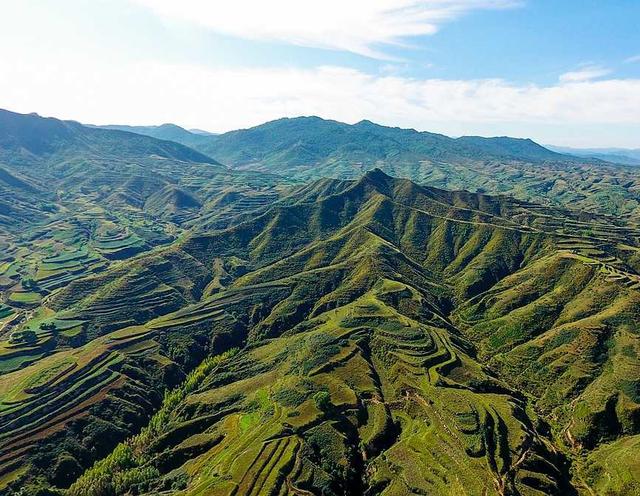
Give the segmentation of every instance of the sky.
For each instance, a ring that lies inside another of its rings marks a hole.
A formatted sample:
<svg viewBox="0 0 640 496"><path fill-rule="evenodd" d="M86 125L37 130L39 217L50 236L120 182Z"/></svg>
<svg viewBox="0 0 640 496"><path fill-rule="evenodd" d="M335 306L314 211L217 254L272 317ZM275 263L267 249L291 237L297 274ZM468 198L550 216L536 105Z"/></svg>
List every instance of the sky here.
<svg viewBox="0 0 640 496"><path fill-rule="evenodd" d="M312 115L352 123L365 119L384 124L458 136L467 135L528 137L545 144L580 147L640 147L640 0L108 0L0 0L0 108L98 124L150 125L171 122L186 127L218 132L253 126L276 118Z"/></svg>

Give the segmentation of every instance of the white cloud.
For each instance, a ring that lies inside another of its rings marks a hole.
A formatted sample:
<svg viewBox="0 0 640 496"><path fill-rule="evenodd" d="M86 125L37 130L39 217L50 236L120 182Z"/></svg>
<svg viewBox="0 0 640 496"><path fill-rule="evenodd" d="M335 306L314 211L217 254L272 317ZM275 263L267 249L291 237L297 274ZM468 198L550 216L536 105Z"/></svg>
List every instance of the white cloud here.
<svg viewBox="0 0 640 496"><path fill-rule="evenodd" d="M640 62L640 54L637 55L633 56L632 56L624 60L626 61L623 62L628 63L633 63Z"/></svg>
<svg viewBox="0 0 640 496"><path fill-rule="evenodd" d="M620 146L638 146L637 137L640 126L640 79L561 82L553 85L517 84L498 79L467 80L418 79L389 75L376 75L341 67L320 67L313 69L276 68L214 69L190 65L171 65L152 62L139 64L121 64L111 67L90 59L71 59L62 64L43 55L39 61L21 59L7 51L0 66L0 107L22 112L32 112L94 123L155 124L171 121L184 126L220 131L249 126L280 117L314 114L347 122L369 119L380 123L453 134L492 134L527 135L543 141L577 145ZM558 133L574 133L570 141ZM610 138L602 138L610 132Z"/></svg>
<svg viewBox="0 0 640 496"><path fill-rule="evenodd" d="M559 76L559 81L564 82L576 82L587 81L605 76L611 73L611 70L597 65L586 65L574 71L567 72Z"/></svg>
<svg viewBox="0 0 640 496"><path fill-rule="evenodd" d="M450 21L470 11L480 9L502 9L520 5L522 0L295 0L234 0L229 2L204 0L133 0L165 18L198 24L219 33L248 39L283 42L302 46L342 50L380 59L390 58L382 50L382 46L402 44L409 37L434 34L444 22Z"/></svg>

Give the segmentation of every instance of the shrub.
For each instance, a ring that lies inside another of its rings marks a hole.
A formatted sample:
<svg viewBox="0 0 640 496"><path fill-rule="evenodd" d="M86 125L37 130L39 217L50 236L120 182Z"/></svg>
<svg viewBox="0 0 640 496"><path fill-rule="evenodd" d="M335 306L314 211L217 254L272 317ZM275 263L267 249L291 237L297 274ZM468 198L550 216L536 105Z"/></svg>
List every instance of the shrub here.
<svg viewBox="0 0 640 496"><path fill-rule="evenodd" d="M76 459L68 453L64 452L59 456L53 469L54 477L53 475L53 480L56 486L63 487L67 487L82 474L82 469Z"/></svg>
<svg viewBox="0 0 640 496"><path fill-rule="evenodd" d="M190 393L195 391L216 366L236 353L238 349L232 349L222 354L207 358L187 376L186 380L179 386L165 393L163 404L140 434L120 444L105 458L95 463L93 467L86 471L69 489L68 496L113 496L127 493L134 486L144 489L149 483L160 475L156 468L144 465L151 460L146 450L151 442L164 432L170 421L175 417L177 408L184 398Z"/></svg>
<svg viewBox="0 0 640 496"><path fill-rule="evenodd" d="M327 391L318 391L313 397L315 403L319 410L324 411L329 410L331 406L330 395Z"/></svg>
<svg viewBox="0 0 640 496"><path fill-rule="evenodd" d="M290 388L284 388L277 391L273 394L273 399L277 402L286 407L296 407L304 402L308 395L296 389Z"/></svg>
<svg viewBox="0 0 640 496"><path fill-rule="evenodd" d="M13 333L10 339L10 342L16 344L35 344L38 339L36 332L30 329L29 329Z"/></svg>

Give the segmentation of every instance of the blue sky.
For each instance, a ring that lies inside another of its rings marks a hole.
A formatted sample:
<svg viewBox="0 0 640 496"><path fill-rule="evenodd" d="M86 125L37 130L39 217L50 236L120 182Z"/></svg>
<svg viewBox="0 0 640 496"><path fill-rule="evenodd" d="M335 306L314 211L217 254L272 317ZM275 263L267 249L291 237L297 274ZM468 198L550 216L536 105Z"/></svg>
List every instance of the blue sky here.
<svg viewBox="0 0 640 496"><path fill-rule="evenodd" d="M315 114L347 122L368 119L385 124L457 135L467 134L527 136L544 143L583 147L615 146L640 148L640 4L639 0L351 0L297 1L217 0L22 0L4 5L0 28L0 107L96 123L158 124L166 121L218 132L257 124L277 117Z"/></svg>

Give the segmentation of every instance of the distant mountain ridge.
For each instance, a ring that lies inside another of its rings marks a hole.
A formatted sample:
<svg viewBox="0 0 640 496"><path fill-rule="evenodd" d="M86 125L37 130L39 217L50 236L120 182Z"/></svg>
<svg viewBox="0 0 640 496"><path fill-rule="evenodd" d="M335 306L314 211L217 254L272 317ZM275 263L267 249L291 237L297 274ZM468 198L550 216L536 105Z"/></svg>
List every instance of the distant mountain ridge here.
<svg viewBox="0 0 640 496"><path fill-rule="evenodd" d="M114 156L120 159L132 156L153 156L185 162L219 164L213 159L178 142L158 139L138 133L127 132L122 130L103 129L85 126L75 121L65 121L54 118L44 118L35 114L21 114L0 109L0 161L11 163L60 158L61 153L66 158L89 153L103 157Z"/></svg>
<svg viewBox="0 0 640 496"><path fill-rule="evenodd" d="M604 160L608 162L617 163L625 165L640 165L640 149L610 148L577 148L557 146L550 145L546 145L547 148L560 153L567 153L575 156L593 158Z"/></svg>
<svg viewBox="0 0 640 496"><path fill-rule="evenodd" d="M200 145L207 142L209 137L214 135L203 132L197 132L193 130L188 130L174 124L166 123L155 126L140 126L118 125L90 126L96 128L129 132L152 137L158 139L173 141L188 146Z"/></svg>
<svg viewBox="0 0 640 496"><path fill-rule="evenodd" d="M475 136L452 138L441 134L384 126L365 120L352 125L314 116L278 119L251 128L232 131L218 135L204 135L190 132L174 124L165 124L158 126L103 126L112 129L118 129L177 141L216 157L234 168L255 165L276 171L284 168L317 165L327 161L348 160L372 164L381 161L447 160L452 161L474 158L509 159L536 161L570 159L561 154L551 151L529 139L502 137L487 138Z"/></svg>
<svg viewBox="0 0 640 496"><path fill-rule="evenodd" d="M311 116L279 119L254 127L212 136L194 134L174 125L143 127L112 127L149 134L156 137L176 140L220 161L231 168L273 173L301 182L327 177L351 180L376 167L393 176L408 178L420 184L446 189L460 189L497 194L507 194L525 200L567 206L596 213L607 213L636 219L640 209L640 180L634 167L613 164L596 158L580 157L558 153L530 140L505 137L486 138L475 136L452 138L439 134L383 126L364 120L352 125Z"/></svg>

